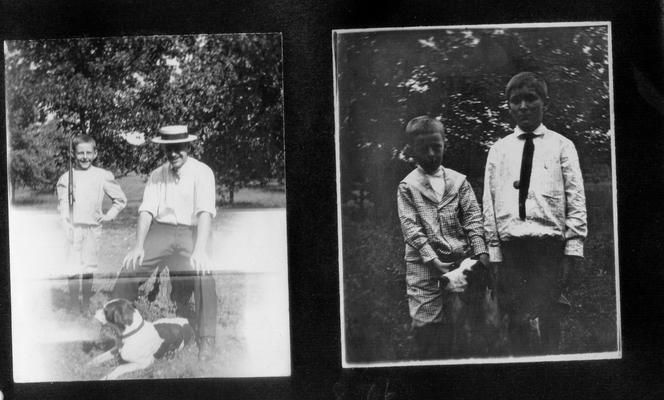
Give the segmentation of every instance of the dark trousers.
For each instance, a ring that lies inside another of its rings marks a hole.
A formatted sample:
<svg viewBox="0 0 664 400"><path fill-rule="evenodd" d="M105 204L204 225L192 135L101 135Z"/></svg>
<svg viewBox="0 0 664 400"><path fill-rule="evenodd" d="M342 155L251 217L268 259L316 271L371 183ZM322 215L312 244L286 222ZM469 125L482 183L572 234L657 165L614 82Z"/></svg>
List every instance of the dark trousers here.
<svg viewBox="0 0 664 400"><path fill-rule="evenodd" d="M557 352L561 336L560 313L557 304L561 291L559 280L561 272L561 263L564 252L564 243L553 239L520 239L501 243L503 261L498 274L499 303L502 312L509 316L509 339L511 352L515 355L540 354L544 353L549 354Z"/></svg>
<svg viewBox="0 0 664 400"><path fill-rule="evenodd" d="M416 360L443 359L447 358L451 356L452 330L450 323L444 322L438 323L430 323L423 326L413 327L413 343L411 351L411 357Z"/></svg>
<svg viewBox="0 0 664 400"><path fill-rule="evenodd" d="M176 305L176 314L189 320L199 337L209 336L214 337L216 332L217 306L217 297L214 278L210 275L197 272L190 265L190 257L193 251L196 239L196 227L177 226L153 222L147 235L144 246L145 255L143 264L134 270L124 268L119 275L112 296L114 298L124 298L134 302L138 296L138 287L149 278L155 267L168 267L172 286L172 299ZM192 316L187 303L194 293L195 310Z"/></svg>

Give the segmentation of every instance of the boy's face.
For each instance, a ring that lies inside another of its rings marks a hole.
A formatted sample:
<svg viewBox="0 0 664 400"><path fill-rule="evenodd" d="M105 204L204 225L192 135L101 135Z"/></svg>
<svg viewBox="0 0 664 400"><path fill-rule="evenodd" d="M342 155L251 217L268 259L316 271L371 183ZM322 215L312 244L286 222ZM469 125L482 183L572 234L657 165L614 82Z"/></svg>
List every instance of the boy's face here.
<svg viewBox="0 0 664 400"><path fill-rule="evenodd" d="M414 155L418 164L428 173L435 173L442 163L444 148L444 140L441 132L431 132L417 135L414 141Z"/></svg>
<svg viewBox="0 0 664 400"><path fill-rule="evenodd" d="M95 147L92 143L79 143L75 149L75 157L77 169L83 170L87 170L91 167L93 162L97 157L97 153Z"/></svg>
<svg viewBox="0 0 664 400"><path fill-rule="evenodd" d="M509 104L510 114L521 129L526 132L532 132L541 124L543 117L544 101L532 87L520 87L511 91L509 98Z"/></svg>
<svg viewBox="0 0 664 400"><path fill-rule="evenodd" d="M188 152L189 148L187 143L176 143L172 144L162 144L161 148L171 165L171 166L175 171L182 167L187 160L188 156Z"/></svg>

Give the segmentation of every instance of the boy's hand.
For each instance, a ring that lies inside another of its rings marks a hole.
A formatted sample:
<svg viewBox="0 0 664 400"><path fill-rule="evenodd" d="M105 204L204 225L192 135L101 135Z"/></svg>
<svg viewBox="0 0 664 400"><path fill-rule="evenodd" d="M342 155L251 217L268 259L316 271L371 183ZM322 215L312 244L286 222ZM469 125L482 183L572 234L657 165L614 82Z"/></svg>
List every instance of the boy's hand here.
<svg viewBox="0 0 664 400"><path fill-rule="evenodd" d="M100 216L97 220L98 223L102 223L111 221L115 218L112 216L107 215L109 214L105 214L101 216Z"/></svg>
<svg viewBox="0 0 664 400"><path fill-rule="evenodd" d="M433 267L439 270L441 273L445 274L445 273L449 272L449 268L450 264L446 264L442 262L437 258L435 258L426 263L428 266Z"/></svg>
<svg viewBox="0 0 664 400"><path fill-rule="evenodd" d="M575 261L574 257L568 256L563 256L561 263L561 268L560 285L562 290L566 290L568 288L571 278L572 271Z"/></svg>
<svg viewBox="0 0 664 400"><path fill-rule="evenodd" d="M488 268L490 265L489 255L487 253L483 253L478 256L478 260L486 267Z"/></svg>
<svg viewBox="0 0 664 400"><path fill-rule="evenodd" d="M142 265L145 253L143 247L135 247L126 255L123 261L122 268L129 268L134 269L138 266Z"/></svg>

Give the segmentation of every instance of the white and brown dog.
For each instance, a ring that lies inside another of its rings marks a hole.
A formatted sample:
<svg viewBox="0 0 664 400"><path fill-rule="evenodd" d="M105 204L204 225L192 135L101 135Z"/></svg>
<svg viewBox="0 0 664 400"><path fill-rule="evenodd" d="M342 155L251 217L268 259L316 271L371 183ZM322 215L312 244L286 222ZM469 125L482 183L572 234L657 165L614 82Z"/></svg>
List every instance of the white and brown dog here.
<svg viewBox="0 0 664 400"><path fill-rule="evenodd" d="M119 356L123 363L116 368L103 378L103 380L116 379L122 375L130 372L146 368L152 364L155 360L175 352L191 341L194 336L193 330L185 318L164 318L152 322L145 321L141 315L127 299L114 299L105 303L103 307L96 312L95 319L104 324L113 326L119 334L115 347L101 354L89 362L93 364L99 364Z"/></svg>
<svg viewBox="0 0 664 400"><path fill-rule="evenodd" d="M496 355L504 350L507 339L507 324L506 317L500 314L496 293L495 282L488 268L479 261L471 258L465 258L458 267L443 275L440 279L440 286L445 290L454 294L452 304L451 317L453 329L453 351L460 355L492 354ZM478 348L473 344L479 344L476 339L483 340L482 348Z"/></svg>

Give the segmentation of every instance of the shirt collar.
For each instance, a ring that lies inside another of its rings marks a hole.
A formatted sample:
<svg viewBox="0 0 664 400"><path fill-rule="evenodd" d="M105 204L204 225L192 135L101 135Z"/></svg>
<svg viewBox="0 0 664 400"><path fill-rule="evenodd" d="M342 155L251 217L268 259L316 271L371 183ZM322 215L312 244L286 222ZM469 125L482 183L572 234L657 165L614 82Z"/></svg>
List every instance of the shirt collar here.
<svg viewBox="0 0 664 400"><path fill-rule="evenodd" d="M541 136L545 134L548 129L542 124L541 124L531 133L536 136ZM517 125L514 130L515 133L517 137L520 137L527 132L524 131Z"/></svg>

